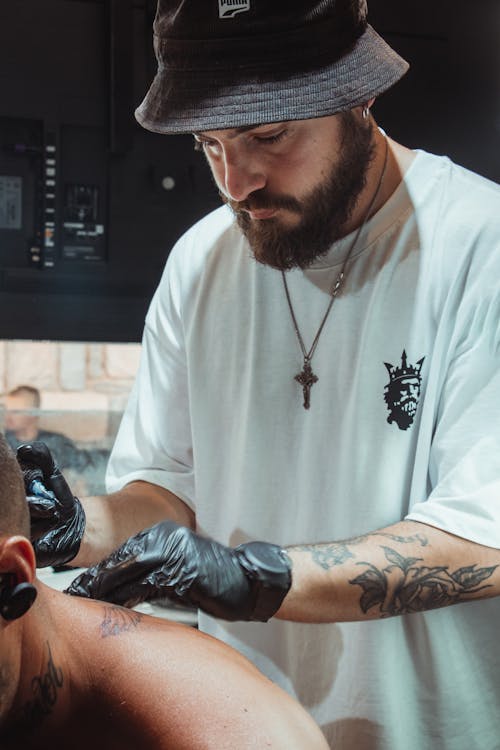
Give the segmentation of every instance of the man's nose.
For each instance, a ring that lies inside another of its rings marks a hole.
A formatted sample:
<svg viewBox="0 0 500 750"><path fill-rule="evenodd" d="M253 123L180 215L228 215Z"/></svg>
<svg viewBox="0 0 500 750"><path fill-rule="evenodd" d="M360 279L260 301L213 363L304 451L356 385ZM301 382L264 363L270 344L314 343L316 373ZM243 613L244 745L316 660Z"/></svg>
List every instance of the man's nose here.
<svg viewBox="0 0 500 750"><path fill-rule="evenodd" d="M241 202L247 199L250 194L266 186L266 177L263 171L257 162L232 155L226 153L223 166L224 171L222 189L225 195L230 199L237 202Z"/></svg>

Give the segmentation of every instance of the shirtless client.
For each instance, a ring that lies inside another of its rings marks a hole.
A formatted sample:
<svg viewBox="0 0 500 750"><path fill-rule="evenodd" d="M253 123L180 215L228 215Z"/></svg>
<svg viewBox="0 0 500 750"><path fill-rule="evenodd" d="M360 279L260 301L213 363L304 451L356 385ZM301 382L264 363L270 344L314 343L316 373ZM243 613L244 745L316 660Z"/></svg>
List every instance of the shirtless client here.
<svg viewBox="0 0 500 750"><path fill-rule="evenodd" d="M47 587L36 579L35 555L29 539L29 519L22 476L14 455L0 435L0 746L2 750L39 748L85 750L89 748L164 750L256 750L264 747L285 750L327 750L327 745L313 719L290 697L260 673L248 660L221 642L194 629L96 601L73 598Z"/></svg>

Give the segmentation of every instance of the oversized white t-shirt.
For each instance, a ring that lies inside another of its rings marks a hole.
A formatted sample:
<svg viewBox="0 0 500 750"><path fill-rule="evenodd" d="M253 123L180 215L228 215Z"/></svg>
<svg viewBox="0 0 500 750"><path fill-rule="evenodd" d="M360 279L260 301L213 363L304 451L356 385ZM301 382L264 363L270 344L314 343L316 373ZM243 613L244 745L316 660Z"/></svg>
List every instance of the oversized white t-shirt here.
<svg viewBox="0 0 500 750"><path fill-rule="evenodd" d="M337 540L361 535L408 517L485 545L500 546L500 188L440 157L418 152L401 185L363 230L352 255L345 287L334 303L311 363L319 381L312 386L310 410L303 409L301 387L293 378L302 369L302 357L279 272L256 263L228 208L220 208L192 227L174 247L147 316L139 374L113 450L107 479L110 492L137 478L168 488L195 510L199 531L229 545L257 539L285 545ZM225 623L200 614L200 627L241 650L274 680L286 688L314 715L335 750L497 750L500 746L500 598L378 621L317 625L290 623ZM329 291L353 240L353 234L336 243L328 254L307 270L286 273L292 302L306 347L311 344L329 301Z"/></svg>

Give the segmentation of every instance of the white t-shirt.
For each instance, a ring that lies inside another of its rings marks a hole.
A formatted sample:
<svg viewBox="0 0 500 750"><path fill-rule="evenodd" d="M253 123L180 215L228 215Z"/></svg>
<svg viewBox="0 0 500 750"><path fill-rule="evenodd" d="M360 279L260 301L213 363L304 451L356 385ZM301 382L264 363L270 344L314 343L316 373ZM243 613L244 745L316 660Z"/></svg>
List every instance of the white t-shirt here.
<svg viewBox="0 0 500 750"><path fill-rule="evenodd" d="M350 260L347 280L330 313L311 363L319 381L312 386L310 410L303 409L301 387L293 378L302 369L302 357L279 272L256 263L228 208L220 208L192 227L174 247L147 316L140 369L110 462L107 487L111 492L138 478L170 489L195 510L199 531L231 546L257 539L287 545L344 539L370 532L408 517L485 545L500 546L500 187L440 158L419 151L399 188L363 230ZM244 652L268 675L292 693L315 716L335 750L497 750L500 746L500 649L498 643L500 598L379 621L322 625L287 623L225 623L201 614L199 626ZM306 347L310 346L328 304L330 290L354 237L350 234L307 271L291 270L287 276L292 302Z"/></svg>

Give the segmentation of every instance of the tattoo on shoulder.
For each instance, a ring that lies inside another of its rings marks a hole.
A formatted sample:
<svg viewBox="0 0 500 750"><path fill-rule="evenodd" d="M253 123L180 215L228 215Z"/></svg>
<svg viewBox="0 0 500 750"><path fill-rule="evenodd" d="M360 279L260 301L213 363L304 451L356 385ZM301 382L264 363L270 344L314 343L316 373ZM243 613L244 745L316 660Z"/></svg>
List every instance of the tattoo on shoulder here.
<svg viewBox="0 0 500 750"><path fill-rule="evenodd" d="M22 731L29 732L39 727L46 717L51 714L56 704L63 686L64 682L63 670L55 664L50 645L47 641L48 656L46 666L43 672L32 679L31 686L33 698L25 703L21 709L20 715L16 722L16 726L21 727Z"/></svg>
<svg viewBox="0 0 500 750"><path fill-rule="evenodd" d="M104 618L100 626L102 638L118 635L123 632L126 632L136 628L143 618L143 615L139 612L127 609L114 605L104 606Z"/></svg>
<svg viewBox="0 0 500 750"><path fill-rule="evenodd" d="M476 594L491 586L488 581L498 566L486 567L479 567L475 564L450 571L447 566L428 567L422 564L423 558L405 557L392 548L383 546L385 557L389 564L381 569L368 562L360 562L356 565L365 566L365 571L350 581L351 584L360 586L363 592L360 599L361 610L365 613L376 606L382 617L426 611L470 600Z"/></svg>

